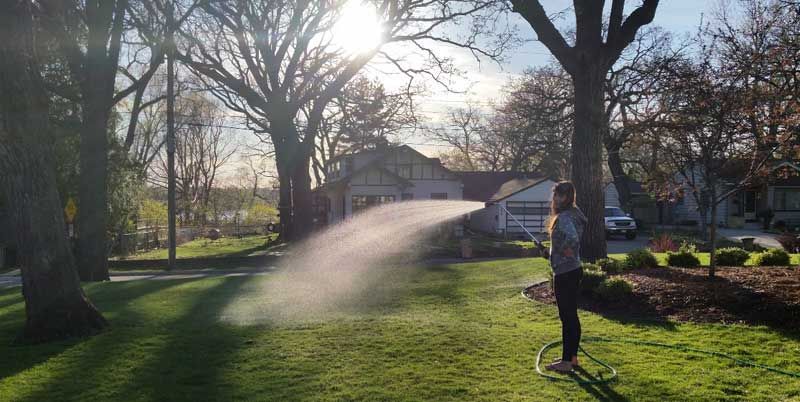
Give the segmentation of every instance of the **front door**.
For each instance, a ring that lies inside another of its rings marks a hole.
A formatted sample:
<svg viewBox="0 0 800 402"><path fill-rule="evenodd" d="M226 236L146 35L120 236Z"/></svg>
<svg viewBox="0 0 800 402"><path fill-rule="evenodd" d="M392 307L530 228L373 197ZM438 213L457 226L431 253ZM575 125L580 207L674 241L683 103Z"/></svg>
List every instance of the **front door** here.
<svg viewBox="0 0 800 402"><path fill-rule="evenodd" d="M757 197L758 191L745 191L744 196L744 216L745 220L749 221L756 220L756 213Z"/></svg>

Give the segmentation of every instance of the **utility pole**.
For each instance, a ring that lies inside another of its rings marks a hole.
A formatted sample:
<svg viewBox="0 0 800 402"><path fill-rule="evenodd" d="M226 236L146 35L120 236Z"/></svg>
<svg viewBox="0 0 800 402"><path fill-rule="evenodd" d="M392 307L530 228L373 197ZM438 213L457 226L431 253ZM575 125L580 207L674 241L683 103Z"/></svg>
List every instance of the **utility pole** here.
<svg viewBox="0 0 800 402"><path fill-rule="evenodd" d="M176 189L175 166L175 136L174 103L174 56L175 52L174 31L174 8L171 1L168 8L167 23L167 104L167 130L168 182L168 270L174 270L176 257Z"/></svg>

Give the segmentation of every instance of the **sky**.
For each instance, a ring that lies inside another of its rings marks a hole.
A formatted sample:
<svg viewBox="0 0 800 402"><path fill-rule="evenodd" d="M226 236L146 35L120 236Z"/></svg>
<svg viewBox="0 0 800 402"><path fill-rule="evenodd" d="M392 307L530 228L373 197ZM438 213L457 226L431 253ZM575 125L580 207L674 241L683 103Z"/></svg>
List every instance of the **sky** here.
<svg viewBox="0 0 800 402"><path fill-rule="evenodd" d="M445 121L449 109L462 107L469 103L487 111L503 99L503 87L509 80L522 74L527 68L545 65L551 60L551 55L545 46L535 40L536 36L531 26L517 14L513 14L511 22L516 25L525 44L508 52L505 63L499 64L485 60L479 63L466 50L449 47L440 47L442 53L453 58L457 67L465 73L460 79L456 79L452 88L459 92L449 92L434 84L428 83L426 93L416 99L416 111L423 126L435 126ZM722 0L661 0L652 25L670 31L676 39L695 33L703 17L717 8ZM424 129L418 129L414 134L404 137L402 141L430 157L434 157L453 148L426 137ZM336 33L345 41L360 40L364 42L365 22L370 16L356 13L353 20L342 25L348 28ZM541 0L550 15L564 11L564 19L556 23L560 27L565 27L575 22L571 7L573 0ZM223 167L224 181L234 180L235 169L243 166L243 162L235 162ZM396 86L405 85L406 81L399 81L391 75L378 75L391 91L394 79ZM626 14L640 4L640 0L627 0ZM252 143L257 141L243 131L243 142ZM611 1L606 1L606 7L610 6Z"/></svg>
<svg viewBox="0 0 800 402"><path fill-rule="evenodd" d="M418 111L429 124L440 122L446 117L448 109L465 106L467 102L479 107L490 108L492 101L502 101L502 87L510 79L521 74L526 68L545 65L550 61L552 56L544 45L536 41L535 31L522 18L514 13L514 20L526 44L508 53L506 63L499 65L493 62L483 62L478 64L472 56L464 51L451 49L444 50L458 60L460 69L469 73L456 85L461 93L453 93L440 89L430 88L430 93L418 100ZM673 34L677 38L695 33L704 15L708 16L720 4L718 0L661 0L654 20L651 25L659 26ZM419 132L407 140L414 147L430 157L449 149L443 144L438 144L426 138ZM566 17L574 19L561 21L562 27L575 20L571 8L572 0L542 0L547 12L552 14L567 9ZM628 0L625 12L630 12L631 7L637 6L640 2Z"/></svg>

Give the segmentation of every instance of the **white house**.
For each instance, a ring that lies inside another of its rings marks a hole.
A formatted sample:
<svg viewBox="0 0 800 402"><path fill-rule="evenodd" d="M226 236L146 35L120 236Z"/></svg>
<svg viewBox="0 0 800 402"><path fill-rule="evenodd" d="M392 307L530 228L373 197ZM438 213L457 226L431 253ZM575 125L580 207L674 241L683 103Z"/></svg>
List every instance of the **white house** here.
<svg viewBox="0 0 800 402"><path fill-rule="evenodd" d="M443 166L438 158L430 158L405 145L341 156L328 164L328 180L317 192L317 197L323 199L324 205L320 213L324 216L329 224L337 223L371 206L398 201L411 200L444 199L462 200L462 183L458 176Z"/></svg>
<svg viewBox="0 0 800 402"><path fill-rule="evenodd" d="M516 238L526 238L525 234L520 223L531 233L544 233L549 211L552 189L556 182L548 178L523 173L507 172L458 172L464 186L464 199L483 202L489 204L485 209L469 214L469 228L482 232ZM519 225L514 218L518 219Z"/></svg>
<svg viewBox="0 0 800 402"><path fill-rule="evenodd" d="M800 166L790 162L783 162L772 167L770 174L748 188L738 191L720 204L717 212L716 221L723 226L740 227L751 221L753 227L761 227L756 223L759 219L759 212L770 210L774 213L772 223L792 227L800 226ZM682 182L680 191L684 195L678 198L676 203L671 205L669 218L672 223L683 224L695 224L701 220L697 201L693 195L691 187L681 178L677 177L678 182ZM739 181L735 171L721 175L724 183L720 185L719 193L730 189L730 184ZM695 179L702 188L702 181L699 174ZM706 221L712 220L709 215Z"/></svg>

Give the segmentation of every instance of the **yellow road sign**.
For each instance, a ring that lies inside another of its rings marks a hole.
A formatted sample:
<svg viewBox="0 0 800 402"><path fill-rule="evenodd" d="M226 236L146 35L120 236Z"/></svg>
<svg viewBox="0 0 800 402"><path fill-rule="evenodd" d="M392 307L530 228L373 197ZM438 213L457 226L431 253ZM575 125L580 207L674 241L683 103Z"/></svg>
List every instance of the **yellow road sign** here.
<svg viewBox="0 0 800 402"><path fill-rule="evenodd" d="M64 210L67 221L67 223L73 223L75 217L77 212L77 207L73 199L69 198L65 207Z"/></svg>

